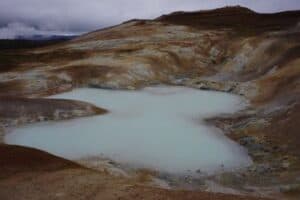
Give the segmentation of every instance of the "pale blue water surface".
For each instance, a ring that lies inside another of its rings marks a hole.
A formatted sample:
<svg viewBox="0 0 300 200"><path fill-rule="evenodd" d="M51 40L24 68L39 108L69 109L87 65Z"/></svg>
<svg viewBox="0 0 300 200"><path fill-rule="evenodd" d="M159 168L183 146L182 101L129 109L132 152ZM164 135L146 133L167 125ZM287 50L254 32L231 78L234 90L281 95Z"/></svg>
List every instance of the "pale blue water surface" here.
<svg viewBox="0 0 300 200"><path fill-rule="evenodd" d="M92 156L106 157L120 163L140 168L148 168L170 173L184 173L188 171L194 172L199 169L203 172L209 173L219 170L222 165L225 170L233 170L251 165L251 160L244 149L236 143L227 138L221 131L204 123L203 119L225 113L233 113L245 107L246 103L241 97L225 93L199 90L182 87L174 87L161 86L148 88L138 91L117 91L101 89L76 89L70 92L50 97L52 98L75 99L92 103L98 106L110 110L109 114L59 122L39 123L20 127L13 130L5 136L5 143L14 144L37 148L65 158L74 160Z"/></svg>

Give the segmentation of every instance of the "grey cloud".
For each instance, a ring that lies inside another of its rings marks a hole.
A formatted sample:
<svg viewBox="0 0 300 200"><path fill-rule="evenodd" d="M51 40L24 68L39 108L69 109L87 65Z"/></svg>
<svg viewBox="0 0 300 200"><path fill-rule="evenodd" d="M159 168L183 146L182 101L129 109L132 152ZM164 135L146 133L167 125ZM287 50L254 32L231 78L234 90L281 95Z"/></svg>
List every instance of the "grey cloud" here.
<svg viewBox="0 0 300 200"><path fill-rule="evenodd" d="M69 35L73 35L77 33L68 32L57 30L45 30L39 29L33 26L29 26L25 24L18 22L14 22L16 23L10 23L0 29L0 38L5 39L15 39L20 37L24 37L25 38L30 37L34 35L52 36L55 35L64 35L68 36Z"/></svg>

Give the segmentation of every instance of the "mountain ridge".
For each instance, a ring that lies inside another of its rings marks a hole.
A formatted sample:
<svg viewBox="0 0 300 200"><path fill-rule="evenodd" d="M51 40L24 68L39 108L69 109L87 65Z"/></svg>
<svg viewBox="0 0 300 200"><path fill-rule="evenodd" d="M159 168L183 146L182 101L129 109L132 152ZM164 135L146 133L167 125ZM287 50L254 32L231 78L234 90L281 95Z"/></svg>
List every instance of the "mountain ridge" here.
<svg viewBox="0 0 300 200"><path fill-rule="evenodd" d="M24 100L37 110L29 113L42 113L40 109L44 104L38 98L69 91L76 88L88 87L121 90L134 90L159 84L184 86L193 88L226 92L241 96L249 102L249 108L229 116L217 116L206 121L221 129L226 135L246 148L255 164L244 172L221 175L211 178L222 186L238 190L241 194L252 195L262 194L266 196L289 199L290 194L300 196L299 184L300 166L299 132L300 88L300 40L299 11L288 12L276 14L255 14L242 8L225 8L227 13L238 13L227 17L215 15L215 11L187 14L178 12L158 20L132 20L122 24L89 33L69 41L49 46L24 50L0 50L1 67L0 80L0 99L10 96L10 100L0 101L4 113L9 107L21 111ZM22 118L10 119L3 114L0 123L3 127L10 123L22 122ZM120 179L106 173L105 178L110 177L115 181L106 183L111 189ZM53 111L60 108L60 104L49 99L47 103ZM45 116L30 115L30 122L49 119ZM167 192L164 197L175 198L174 191L160 190ZM194 200L197 196L194 191L185 191ZM86 115L93 114L83 107L81 114ZM68 113L79 108L75 102ZM56 182L56 186L65 184L66 179ZM14 98L22 98L22 103L16 104ZM24 181L34 190L30 179ZM224 195L219 199L233 199L233 197ZM48 182L41 178L41 182L48 187ZM45 194L35 193L36 199ZM21 194L12 189L10 194ZM0 194L6 194L0 187ZM148 193L147 199L151 199L152 195ZM81 185L84 194L88 194ZM150 192L159 192L156 188ZM91 186L99 186L95 182ZM6 134L5 129L0 134ZM181 195L178 199L186 198ZM218 12L225 12L221 8ZM35 180L35 172L32 179ZM145 188L150 189L148 184Z"/></svg>

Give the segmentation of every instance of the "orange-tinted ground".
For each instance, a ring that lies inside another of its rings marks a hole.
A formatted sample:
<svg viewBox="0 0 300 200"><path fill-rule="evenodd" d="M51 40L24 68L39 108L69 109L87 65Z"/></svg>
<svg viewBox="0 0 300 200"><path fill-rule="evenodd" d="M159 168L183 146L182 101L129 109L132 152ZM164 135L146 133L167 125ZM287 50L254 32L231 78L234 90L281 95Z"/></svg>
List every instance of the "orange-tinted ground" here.
<svg viewBox="0 0 300 200"><path fill-rule="evenodd" d="M73 163L38 150L16 146L0 145L0 199L7 199L11 200L18 199L84 199L143 199L147 200L162 199L193 199L206 200L210 199L217 200L244 200L259 199L261 198L240 197L231 195L217 194L201 192L166 190L147 186L141 181L134 179L128 179L120 177L115 177L105 173L90 170Z"/></svg>
<svg viewBox="0 0 300 200"><path fill-rule="evenodd" d="M228 92L244 96L252 105L245 111L229 116L221 116L211 120L233 139L246 147L256 163L244 174L231 174L229 180L223 181L224 185L235 189L252 186L252 194L257 196L258 192L267 195L269 190L273 198L299 199L300 191L300 133L299 109L300 103L300 11L271 14L258 14L244 8L234 7L208 11L188 13L179 12L153 20L135 20L113 27L87 34L70 41L28 50L1 50L0 55L0 122L3 127L48 120L60 120L105 113L105 110L86 103L70 101L44 100L41 97L68 91L77 87L98 87L112 89L135 89L154 84L167 84L184 85L190 87ZM185 191L160 189L152 186L143 178L128 178L115 176L108 173L93 171L73 163L37 150L16 146L0 145L0 199L206 199L219 200L234 199L260 199L255 198L209 193L201 191ZM239 177L239 182L231 181L235 176ZM6 133L2 128L0 136Z"/></svg>

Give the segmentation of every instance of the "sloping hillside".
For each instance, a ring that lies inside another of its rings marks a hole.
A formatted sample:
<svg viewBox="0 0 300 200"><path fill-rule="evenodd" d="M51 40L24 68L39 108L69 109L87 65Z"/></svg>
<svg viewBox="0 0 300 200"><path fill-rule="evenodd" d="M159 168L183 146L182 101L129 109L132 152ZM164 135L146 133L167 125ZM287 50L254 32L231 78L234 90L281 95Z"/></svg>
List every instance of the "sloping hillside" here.
<svg viewBox="0 0 300 200"><path fill-rule="evenodd" d="M246 174L230 175L230 180L223 181L224 186L233 187L239 185L250 193L258 191L264 194L282 193L292 198L300 194L300 151L299 144L300 134L299 130L300 80L300 11L294 11L271 14L260 14L241 7L228 7L214 10L194 12L178 12L162 16L154 20L134 20L106 29L95 31L66 42L40 48L25 50L5 50L0 52L1 67L0 80L0 98L35 98L68 91L77 87L94 87L114 89L128 89L133 90L155 84L183 85L196 88L228 92L244 96L252 103L249 109L231 116L222 116L207 120L224 130L232 138L247 148L255 163ZM177 192L163 191L158 198L175 198ZM160 190L146 188L140 188L147 196ZM192 199L198 195L192 192L181 196ZM4 110L9 102L0 100L0 109ZM232 199L233 197L222 198L213 195L211 199ZM94 114L89 110L81 116ZM68 109L77 109L75 104ZM56 102L48 102L55 107ZM40 101L29 99L33 103ZM0 197L5 192L0 190ZM15 106L15 100L10 102Z"/></svg>

